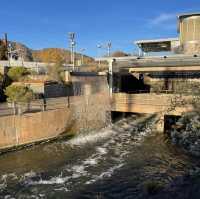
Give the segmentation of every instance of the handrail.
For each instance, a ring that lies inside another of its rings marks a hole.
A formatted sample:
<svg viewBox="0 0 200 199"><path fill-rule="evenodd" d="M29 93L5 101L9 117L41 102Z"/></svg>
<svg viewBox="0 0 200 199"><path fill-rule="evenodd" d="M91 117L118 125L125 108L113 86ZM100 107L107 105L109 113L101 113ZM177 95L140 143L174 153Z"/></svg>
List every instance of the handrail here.
<svg viewBox="0 0 200 199"><path fill-rule="evenodd" d="M54 110L64 108L70 108L70 106L74 106L78 105L79 107L79 103L83 103L89 96L91 98L93 95L96 96L96 94L93 94L88 96L84 96L81 98L76 98L81 96L68 96L56 98L52 98L40 99L35 100L28 103L22 102L15 103L15 105L11 103L7 104L1 104L0 109L0 117L5 116L18 114L19 111L21 113L19 114L34 112L40 112L48 110ZM104 93L105 92L97 94L100 96L104 96ZM20 111L17 110L19 109ZM46 104L45 102L46 100Z"/></svg>

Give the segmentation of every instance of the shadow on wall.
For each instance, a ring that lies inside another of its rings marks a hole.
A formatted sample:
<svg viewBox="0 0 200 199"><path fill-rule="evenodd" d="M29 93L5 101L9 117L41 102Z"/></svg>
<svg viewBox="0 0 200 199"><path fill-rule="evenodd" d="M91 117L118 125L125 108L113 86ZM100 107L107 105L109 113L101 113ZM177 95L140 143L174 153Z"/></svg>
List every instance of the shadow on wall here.
<svg viewBox="0 0 200 199"><path fill-rule="evenodd" d="M143 75L140 75L138 80L135 76L134 76L131 74L125 74L116 73L113 77L113 88L114 92L130 93L136 93L140 91L145 91L143 92L149 93L150 91L150 85L145 84L144 81Z"/></svg>
<svg viewBox="0 0 200 199"><path fill-rule="evenodd" d="M83 76L79 77L73 77L73 80L70 89L70 96L78 96L82 95L95 94L106 90L108 87L106 79L106 77L98 76L90 76L92 77L86 76Z"/></svg>

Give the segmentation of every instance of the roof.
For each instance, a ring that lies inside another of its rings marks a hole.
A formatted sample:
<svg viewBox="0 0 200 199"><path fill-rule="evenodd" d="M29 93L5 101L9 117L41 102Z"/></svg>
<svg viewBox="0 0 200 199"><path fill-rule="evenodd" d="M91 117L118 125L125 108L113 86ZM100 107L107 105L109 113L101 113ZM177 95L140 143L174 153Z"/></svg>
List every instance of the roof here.
<svg viewBox="0 0 200 199"><path fill-rule="evenodd" d="M134 42L143 50L141 51L148 52L157 52L170 51L172 50L172 46L174 46L172 42L177 42L180 40L177 38L165 38L167 39L162 39L146 40L142 40Z"/></svg>
<svg viewBox="0 0 200 199"><path fill-rule="evenodd" d="M178 15L179 20L180 19L185 17L196 16L200 16L200 12L192 12L190 13L183 13Z"/></svg>
<svg viewBox="0 0 200 199"><path fill-rule="evenodd" d="M179 38L164 38L160 39L156 39L146 40L141 40L135 41L135 44L140 44L155 43L169 42L174 41L179 41Z"/></svg>

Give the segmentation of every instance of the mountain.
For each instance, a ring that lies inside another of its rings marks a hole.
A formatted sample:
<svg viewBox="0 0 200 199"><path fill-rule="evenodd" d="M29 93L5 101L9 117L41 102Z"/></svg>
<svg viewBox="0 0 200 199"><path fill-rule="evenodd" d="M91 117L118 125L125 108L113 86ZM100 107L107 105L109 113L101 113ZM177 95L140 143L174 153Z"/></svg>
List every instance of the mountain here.
<svg viewBox="0 0 200 199"><path fill-rule="evenodd" d="M111 56L114 57L126 57L131 55L122 51L116 51L112 53Z"/></svg>
<svg viewBox="0 0 200 199"><path fill-rule="evenodd" d="M55 62L60 57L68 63L70 63L70 58L71 54L69 50L58 48L45 48L47 49L37 50L33 50L32 53L33 59L34 61L47 62ZM84 63L90 63L94 61L94 59L88 56L84 55ZM78 53L76 53L76 58L77 60L81 60L81 57L82 55Z"/></svg>
<svg viewBox="0 0 200 199"><path fill-rule="evenodd" d="M16 42L10 42L12 46L13 50L20 50L19 52L19 56L22 56L23 57L25 61L34 61L32 53L32 50L23 44Z"/></svg>
<svg viewBox="0 0 200 199"><path fill-rule="evenodd" d="M24 59L25 61L29 61L46 62L56 62L57 58L60 57L68 63L70 63L70 51L65 49L59 48L47 48L39 50L34 50L29 48L23 44L22 44L18 42L9 42L12 44L13 50L20 50L19 52ZM94 59L88 56L84 55L84 63L89 63L94 62ZM79 60L80 60L82 55L80 53L76 53L76 59Z"/></svg>

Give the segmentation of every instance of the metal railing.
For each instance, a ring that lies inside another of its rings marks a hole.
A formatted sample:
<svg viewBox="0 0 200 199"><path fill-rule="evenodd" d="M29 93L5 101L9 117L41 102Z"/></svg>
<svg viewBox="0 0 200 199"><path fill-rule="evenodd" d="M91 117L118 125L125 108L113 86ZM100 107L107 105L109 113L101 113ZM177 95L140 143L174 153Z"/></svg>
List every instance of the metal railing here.
<svg viewBox="0 0 200 199"><path fill-rule="evenodd" d="M70 103L70 98L68 97L64 98L61 99L63 100L55 100L57 99L46 101L46 102L42 100L34 101L33 101L29 103L20 102L16 103L9 103L1 105L0 110L0 117L12 115L22 115L28 113L32 113L41 112L58 109L68 108L74 103Z"/></svg>
<svg viewBox="0 0 200 199"><path fill-rule="evenodd" d="M116 94L122 93L125 94L181 94L185 95L183 94L188 94L196 96L196 95L200 95L200 91L196 90L197 91L190 89L186 89L188 90L182 90L178 91L174 90L156 90L158 91L154 90L138 90L134 91L120 92L117 91L112 93Z"/></svg>

